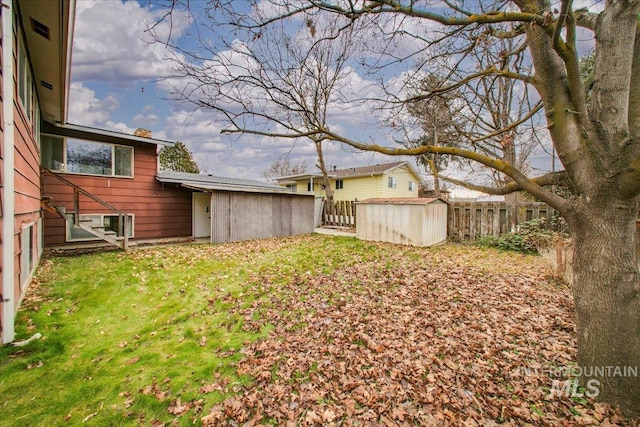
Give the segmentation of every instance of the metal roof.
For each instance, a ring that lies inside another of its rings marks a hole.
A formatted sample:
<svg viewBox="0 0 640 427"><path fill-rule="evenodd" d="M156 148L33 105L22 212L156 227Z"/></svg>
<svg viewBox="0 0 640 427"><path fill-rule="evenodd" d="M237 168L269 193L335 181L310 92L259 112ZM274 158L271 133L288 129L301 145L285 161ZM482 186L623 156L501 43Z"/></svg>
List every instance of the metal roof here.
<svg viewBox="0 0 640 427"><path fill-rule="evenodd" d="M303 196L312 196L312 193L297 193L289 190L289 189L272 184L259 181L199 174L165 171L161 171L157 174L157 178L160 182L171 183L176 183L188 188L204 191L212 191L216 190L223 191L235 191L261 193L272 193Z"/></svg>
<svg viewBox="0 0 640 427"><path fill-rule="evenodd" d="M400 204L423 205L430 204L435 202L448 203L440 198L370 198L355 203L362 204L395 204L402 205Z"/></svg>

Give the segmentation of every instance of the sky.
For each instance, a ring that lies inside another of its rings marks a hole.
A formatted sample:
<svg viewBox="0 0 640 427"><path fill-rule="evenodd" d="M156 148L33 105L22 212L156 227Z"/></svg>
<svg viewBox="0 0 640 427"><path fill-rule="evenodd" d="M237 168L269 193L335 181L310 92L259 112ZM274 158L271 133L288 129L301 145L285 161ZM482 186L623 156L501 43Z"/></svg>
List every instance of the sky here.
<svg viewBox="0 0 640 427"><path fill-rule="evenodd" d="M157 79L171 74L171 63L165 59L173 53L161 45L152 43L145 31L148 23L156 19L156 13L135 1L105 0L79 0L77 4L73 46L68 122L132 134L139 127L151 130L154 138L183 142L193 154L202 172L222 176L264 180L263 174L275 160L282 156L287 156L294 161L306 160L309 171L315 171L316 155L312 145L271 138L246 135L224 135L220 133L221 124L215 122L211 114L171 100L165 83ZM372 153L356 153L351 149L334 144L324 149L327 165L343 168L395 161L399 159ZM177 37L183 29L175 26L171 29ZM165 24L159 31L170 31Z"/></svg>
<svg viewBox="0 0 640 427"><path fill-rule="evenodd" d="M160 78L170 75L172 64L167 58L176 54L163 45L153 44L146 30L148 24L156 21L160 12L140 5L137 0L78 0L74 30L68 122L132 134L137 127L151 130L155 138L183 142L193 154L202 172L220 176L263 180L263 174L275 160L282 156L287 156L294 161L306 160L310 171L315 171L316 157L315 149L311 144L251 135L225 135L220 132L223 124L216 121L212 113L204 110L194 110L191 106L170 100L167 82ZM385 156L374 153L356 152L352 149L338 144L331 144L324 149L326 163L331 167L344 168L411 159ZM155 29L162 35L170 34L178 41L187 28L188 23L176 20L171 28L164 22ZM550 161L543 152L534 153L534 160L540 168L550 168ZM365 79L354 71L352 79Z"/></svg>

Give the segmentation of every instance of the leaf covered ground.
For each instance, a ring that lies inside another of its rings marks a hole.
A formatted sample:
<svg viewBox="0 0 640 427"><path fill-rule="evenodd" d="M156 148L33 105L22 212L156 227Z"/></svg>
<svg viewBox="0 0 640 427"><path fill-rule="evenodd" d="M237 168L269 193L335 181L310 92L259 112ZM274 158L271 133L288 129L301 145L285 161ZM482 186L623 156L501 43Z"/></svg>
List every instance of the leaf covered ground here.
<svg viewBox="0 0 640 427"><path fill-rule="evenodd" d="M363 242L354 239L314 235L222 245L181 246L47 260L21 313L18 329L26 337L41 331L45 338L20 350L2 348L0 355L0 391L5 399L0 415L10 425L84 424L89 425L329 425L434 425L631 425L616 410L583 397L578 389L572 396L553 394L553 380L566 380L556 374L575 364L576 347L570 288L550 279L542 258L454 244L425 249ZM46 394L42 390L42 381L50 386Z"/></svg>

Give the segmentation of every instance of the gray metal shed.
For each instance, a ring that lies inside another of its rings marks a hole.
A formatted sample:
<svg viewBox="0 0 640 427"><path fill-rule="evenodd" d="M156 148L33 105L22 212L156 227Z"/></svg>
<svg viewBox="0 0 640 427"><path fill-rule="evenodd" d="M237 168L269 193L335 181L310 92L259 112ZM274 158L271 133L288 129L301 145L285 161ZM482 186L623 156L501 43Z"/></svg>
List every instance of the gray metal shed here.
<svg viewBox="0 0 640 427"><path fill-rule="evenodd" d="M361 239L419 246L431 246L445 241L447 237L447 203L440 198L371 198L357 203L356 212L356 236Z"/></svg>
<svg viewBox="0 0 640 427"><path fill-rule="evenodd" d="M157 178L162 182L178 183L183 187L199 192L194 195L194 237L206 237L202 235L196 235L198 218L202 218L206 208L208 231L212 243L219 243L275 237L283 237L314 232L314 197L312 193L295 193L285 188L262 182L249 180L193 174L169 172L160 172ZM196 198L197 194L209 196L202 206Z"/></svg>

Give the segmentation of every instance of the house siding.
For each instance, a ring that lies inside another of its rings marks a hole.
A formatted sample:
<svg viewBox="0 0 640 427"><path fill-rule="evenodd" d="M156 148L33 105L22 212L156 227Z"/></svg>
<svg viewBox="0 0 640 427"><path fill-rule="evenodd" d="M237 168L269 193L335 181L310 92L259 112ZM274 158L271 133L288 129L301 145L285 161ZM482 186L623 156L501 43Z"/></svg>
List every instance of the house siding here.
<svg viewBox="0 0 640 427"><path fill-rule="evenodd" d="M60 173L64 178L118 209L134 216L134 236L132 240L158 239L188 237L192 237L192 193L178 184L160 183L156 178L157 163L156 158L156 148L155 144L135 143L118 143L134 147L134 178L106 177ZM64 206L68 212L73 211L73 189L46 173L43 177L44 185L44 196L51 197L53 206ZM66 245L66 225L64 220L48 212L45 215L45 246ZM80 196L80 214L111 214L107 208L85 196Z"/></svg>
<svg viewBox="0 0 640 427"><path fill-rule="evenodd" d="M16 302L18 305L25 292L31 275L40 258L38 238L38 224L41 219L40 196L39 149L32 124L28 119L17 98L14 107L14 186L15 190L14 199L14 240L16 273L14 282L16 290L15 295L20 295ZM25 269L25 265L20 261L24 239L21 233L29 233L30 243L32 249L31 260L26 266L31 266L31 269ZM32 227L32 232L27 231Z"/></svg>
<svg viewBox="0 0 640 427"><path fill-rule="evenodd" d="M412 197L418 197L418 183L415 176L412 174L406 166L402 166L395 169L390 172L383 175L382 179L379 183L381 190L379 195L366 196L369 197L399 198ZM390 188L388 185L388 177L393 177L397 179L397 184L395 188ZM410 180L415 185L414 190L410 191L408 188Z"/></svg>
<svg viewBox="0 0 640 427"><path fill-rule="evenodd" d="M33 123L34 117L40 117L33 114L31 120L27 115L18 96L18 66L17 61L18 43L23 43L15 26L13 32L12 58L13 64L13 99L0 99L0 121L2 129L0 133L0 141L5 141L5 119L3 115L5 102L13 103L13 188L7 188L3 181L6 155L4 143L0 143L0 185L2 189L0 216L0 231L5 221L13 221L12 236L0 235L3 248L13 252L13 272L12 276L13 299L2 304L11 304L15 313L26 293L31 276L39 262L41 255L41 226L39 148ZM12 199L14 203L13 218L5 218L5 203ZM0 328L3 332L3 341L10 341L11 337L4 336L4 324L7 320L0 316ZM0 289L4 289L4 276L0 280ZM6 46L0 45L0 59ZM4 265L0 256L0 268L4 270ZM0 70L5 70L4 63L0 63ZM0 93L4 93L4 87L0 87ZM5 13L12 12L5 9ZM0 84L4 81L0 77ZM34 90L33 97L37 96Z"/></svg>
<svg viewBox="0 0 640 427"><path fill-rule="evenodd" d="M407 166L400 166L386 173L373 175L337 178L343 180L343 189L336 189L336 178L331 178L331 185L334 201L354 201L363 200L369 198L379 198L384 197L403 198L408 197L413 198L418 197L418 188L419 178L413 174ZM325 191L322 187L322 178L314 178L314 192L315 197L326 197ZM301 193L307 192L309 179L296 181L296 192ZM395 188L388 188L388 179L390 175L397 179L397 184ZM414 189L409 191L408 186L410 181L414 183Z"/></svg>
<svg viewBox="0 0 640 427"><path fill-rule="evenodd" d="M381 180L382 176L378 175L376 176L359 177L349 178L343 178L343 188L341 189L335 190L335 180L332 180L332 186L334 189L334 201L349 200L349 201L358 200L362 200L368 198L381 197Z"/></svg>
<svg viewBox="0 0 640 427"><path fill-rule="evenodd" d="M1 193L0 202L0 245L3 245L5 240L2 234L4 217L4 207L5 193L4 176L3 172L4 168L4 144L2 143L4 140L4 124L3 107L4 103L3 94L4 94L3 87L3 79L2 77L4 69L3 62L3 44L0 40L0 189ZM3 331L3 326L4 318L3 314L4 310L0 310L0 331ZM0 290L4 289L3 275L0 273ZM3 261L3 257L0 253L0 271L4 270ZM0 301L0 305L5 303ZM4 342L3 338L0 342Z"/></svg>

